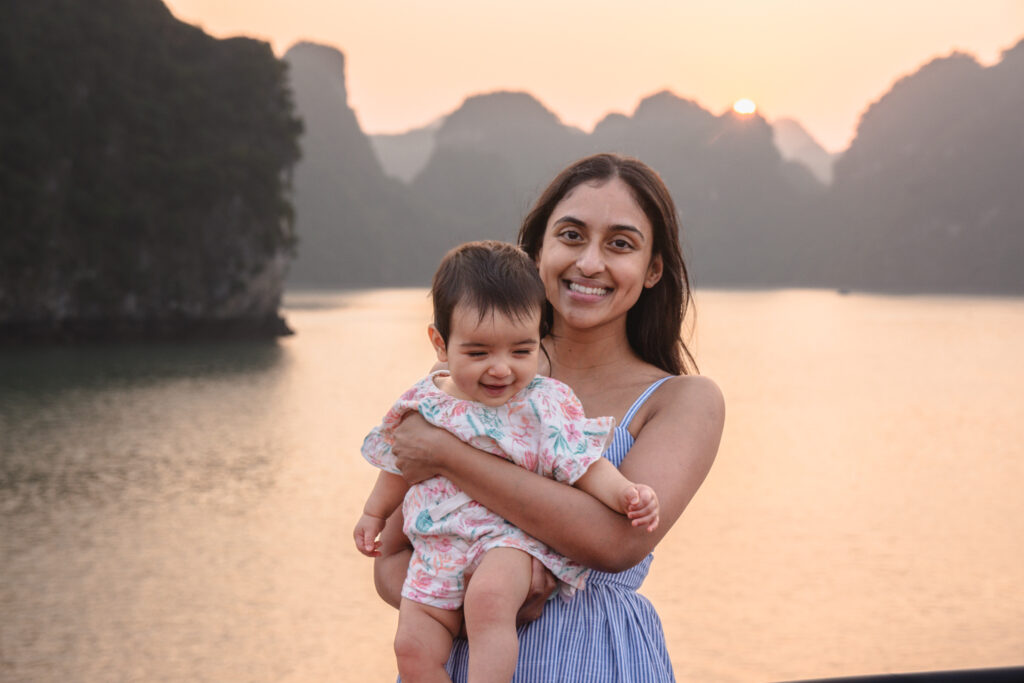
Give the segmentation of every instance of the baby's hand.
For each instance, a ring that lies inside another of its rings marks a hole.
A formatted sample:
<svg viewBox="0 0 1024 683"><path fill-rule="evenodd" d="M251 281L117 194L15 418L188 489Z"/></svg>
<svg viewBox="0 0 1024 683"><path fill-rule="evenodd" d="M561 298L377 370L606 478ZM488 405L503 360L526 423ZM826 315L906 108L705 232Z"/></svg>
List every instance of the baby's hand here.
<svg viewBox="0 0 1024 683"><path fill-rule="evenodd" d="M379 549L382 543L377 538L385 526L385 519L364 513L358 521L353 534L357 549L363 554L369 557L376 557L380 556Z"/></svg>
<svg viewBox="0 0 1024 683"><path fill-rule="evenodd" d="M633 526L645 526L649 533L658 527L660 507L656 493L649 486L642 484L634 484L626 490L626 514Z"/></svg>

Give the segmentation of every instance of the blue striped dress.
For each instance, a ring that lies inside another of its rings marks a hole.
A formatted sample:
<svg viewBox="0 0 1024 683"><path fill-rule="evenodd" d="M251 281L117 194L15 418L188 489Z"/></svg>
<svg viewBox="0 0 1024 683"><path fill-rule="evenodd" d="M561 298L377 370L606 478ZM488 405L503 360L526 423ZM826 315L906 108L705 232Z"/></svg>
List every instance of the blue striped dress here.
<svg viewBox="0 0 1024 683"><path fill-rule="evenodd" d="M578 592L570 602L557 599L549 601L539 619L519 629L519 657L513 681L519 683L585 682L590 683L660 683L675 681L659 617L648 600L636 592L647 575L653 556L649 555L637 565L620 573L591 572L585 589ZM604 456L618 467L635 440L627 429L639 408L668 376L650 385L632 405L615 431L612 442ZM447 669L455 683L463 683L467 680L468 658L468 642L464 639L456 639Z"/></svg>

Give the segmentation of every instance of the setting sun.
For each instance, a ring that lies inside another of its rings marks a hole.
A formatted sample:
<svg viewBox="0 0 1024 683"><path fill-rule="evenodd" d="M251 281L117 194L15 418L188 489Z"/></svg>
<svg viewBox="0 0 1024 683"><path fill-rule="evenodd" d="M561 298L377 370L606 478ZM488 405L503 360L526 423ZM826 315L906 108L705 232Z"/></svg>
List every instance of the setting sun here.
<svg viewBox="0 0 1024 683"><path fill-rule="evenodd" d="M753 114L757 108L755 102L747 98L743 98L736 101L733 105L734 111L740 114L745 115Z"/></svg>

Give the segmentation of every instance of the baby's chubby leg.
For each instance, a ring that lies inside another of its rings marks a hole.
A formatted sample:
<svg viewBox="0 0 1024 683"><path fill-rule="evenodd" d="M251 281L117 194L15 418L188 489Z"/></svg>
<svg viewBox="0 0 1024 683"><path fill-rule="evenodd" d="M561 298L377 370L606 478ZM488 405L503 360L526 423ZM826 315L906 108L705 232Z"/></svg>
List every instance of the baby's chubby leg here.
<svg viewBox="0 0 1024 683"><path fill-rule="evenodd" d="M400 604L399 621L394 646L400 677L404 683L434 682L451 683L444 667L449 658L453 639L460 629L462 614L457 610L447 610L423 604L403 597Z"/></svg>
<svg viewBox="0 0 1024 683"><path fill-rule="evenodd" d="M475 683L495 681L509 682L515 670L518 653L518 638L516 628L516 616L529 591L532 569L532 559L529 554L514 548L499 547L488 550L473 574L466 591L464 610L469 647L469 679Z"/></svg>

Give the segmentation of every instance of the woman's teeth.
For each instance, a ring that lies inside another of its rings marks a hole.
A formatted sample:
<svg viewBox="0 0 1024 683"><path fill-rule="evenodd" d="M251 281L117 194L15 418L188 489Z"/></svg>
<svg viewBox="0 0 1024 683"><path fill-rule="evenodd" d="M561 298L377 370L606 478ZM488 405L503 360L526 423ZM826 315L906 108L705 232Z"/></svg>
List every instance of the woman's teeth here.
<svg viewBox="0 0 1024 683"><path fill-rule="evenodd" d="M569 289L576 292L589 295L602 295L608 292L608 288L603 288L589 287L573 282L569 282Z"/></svg>

